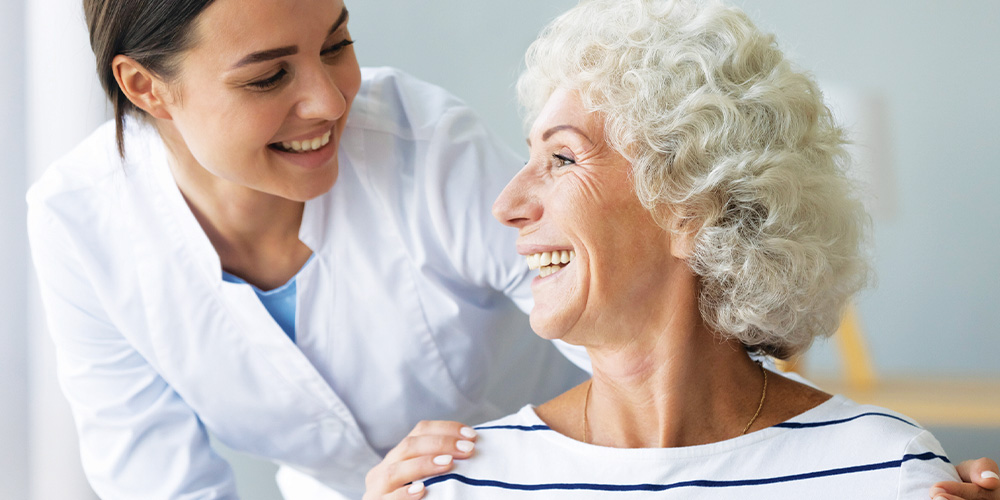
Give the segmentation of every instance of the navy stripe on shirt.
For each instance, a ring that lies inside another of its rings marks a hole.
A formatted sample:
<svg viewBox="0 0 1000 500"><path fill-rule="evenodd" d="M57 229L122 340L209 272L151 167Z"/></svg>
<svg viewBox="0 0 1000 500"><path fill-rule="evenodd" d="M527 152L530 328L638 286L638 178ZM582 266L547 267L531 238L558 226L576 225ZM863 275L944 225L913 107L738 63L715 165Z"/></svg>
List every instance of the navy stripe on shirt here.
<svg viewBox="0 0 1000 500"><path fill-rule="evenodd" d="M873 416L884 417L894 419L916 428L920 428L919 426L903 418L890 414L878 412L869 412L842 419L826 421L810 422L784 422L776 424L772 427L794 429L811 428L835 425L852 421L862 417ZM477 430L513 430L529 432L532 431L548 431L552 429L546 425L533 425L529 426L519 425L496 425L494 426L479 426L474 428Z"/></svg>
<svg viewBox="0 0 1000 500"><path fill-rule="evenodd" d="M423 483L427 486L450 480L458 481L471 486L484 487L494 487L503 489L529 491L552 490L630 491L652 491L656 492L685 487L715 488L764 485L797 481L817 478L851 474L884 469L899 468L905 462L912 460L928 461L938 459L950 463L947 457L930 452L916 455L909 454L898 460L789 475L755 479L733 480L692 480L666 484L624 484L578 483L519 484L500 481L469 478L458 474L447 474L429 479Z"/></svg>
<svg viewBox="0 0 1000 500"><path fill-rule="evenodd" d="M869 416L878 416L885 417L897 420L913 427L920 428L919 426L905 419L889 414L877 412L869 412L846 418L837 420L814 422L806 422L802 423L792 422L785 422L774 425L774 427L787 428L811 428L832 425L849 422L862 417Z"/></svg>

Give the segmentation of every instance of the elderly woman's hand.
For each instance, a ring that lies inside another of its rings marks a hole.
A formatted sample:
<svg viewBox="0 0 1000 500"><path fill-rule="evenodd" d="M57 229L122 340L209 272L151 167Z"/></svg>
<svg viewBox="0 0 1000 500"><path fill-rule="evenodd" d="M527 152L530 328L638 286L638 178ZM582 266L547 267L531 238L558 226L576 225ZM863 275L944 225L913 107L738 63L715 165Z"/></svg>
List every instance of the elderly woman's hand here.
<svg viewBox="0 0 1000 500"><path fill-rule="evenodd" d="M453 468L453 460L469 458L473 452L477 433L472 428L458 422L446 421L421 421L400 443L387 454L384 460L366 474L366 491L363 500L415 499L422 498L425 493L421 479L442 474Z"/></svg>
<svg viewBox="0 0 1000 500"><path fill-rule="evenodd" d="M1000 471L996 462L987 458L976 459L963 462L957 466L957 470L964 483L956 482L941 482L934 485L930 492L931 498L935 500L1000 500Z"/></svg>

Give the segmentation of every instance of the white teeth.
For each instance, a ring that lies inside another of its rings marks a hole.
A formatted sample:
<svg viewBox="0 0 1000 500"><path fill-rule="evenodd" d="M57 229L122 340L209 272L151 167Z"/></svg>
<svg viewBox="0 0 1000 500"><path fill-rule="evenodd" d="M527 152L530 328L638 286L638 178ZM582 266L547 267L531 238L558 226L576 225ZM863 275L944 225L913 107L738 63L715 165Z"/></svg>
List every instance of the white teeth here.
<svg viewBox="0 0 1000 500"><path fill-rule="evenodd" d="M545 277L556 272L575 258L575 251L571 250L560 250L562 251L544 252L527 255L525 259L530 270L539 269L541 277Z"/></svg>
<svg viewBox="0 0 1000 500"><path fill-rule="evenodd" d="M331 137L331 130L318 137L301 141L280 142L282 148L288 151L299 152L307 152L319 149L329 144Z"/></svg>

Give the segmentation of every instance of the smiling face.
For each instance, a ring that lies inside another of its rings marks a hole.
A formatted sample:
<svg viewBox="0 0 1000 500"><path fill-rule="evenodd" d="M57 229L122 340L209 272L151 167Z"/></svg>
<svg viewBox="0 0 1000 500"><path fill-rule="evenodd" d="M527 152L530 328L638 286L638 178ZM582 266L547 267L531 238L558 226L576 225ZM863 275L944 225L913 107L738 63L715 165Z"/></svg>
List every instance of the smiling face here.
<svg viewBox="0 0 1000 500"><path fill-rule="evenodd" d="M194 31L195 45L181 57L178 78L170 83L169 120L161 120L166 136L180 138L171 145L179 159L206 171L213 182L227 183L296 201L305 201L327 192L336 180L338 171L337 150L350 107L360 85L360 73L347 27L347 11L342 0L216 0L198 17Z"/></svg>
<svg viewBox="0 0 1000 500"><path fill-rule="evenodd" d="M651 214L640 203L633 191L628 161L606 143L601 116L585 111L576 92L558 90L551 96L533 126L529 137L530 160L508 185L494 204L493 213L498 220L519 230L518 252L526 256L530 267L542 265L540 274L532 283L535 306L530 316L532 328L542 337L591 346L608 343L647 323L651 315L665 308L676 288L670 285L673 276L690 273L685 263L671 254L670 234L655 223ZM560 255L559 264L544 266L556 254ZM563 264L563 252L573 257Z"/></svg>

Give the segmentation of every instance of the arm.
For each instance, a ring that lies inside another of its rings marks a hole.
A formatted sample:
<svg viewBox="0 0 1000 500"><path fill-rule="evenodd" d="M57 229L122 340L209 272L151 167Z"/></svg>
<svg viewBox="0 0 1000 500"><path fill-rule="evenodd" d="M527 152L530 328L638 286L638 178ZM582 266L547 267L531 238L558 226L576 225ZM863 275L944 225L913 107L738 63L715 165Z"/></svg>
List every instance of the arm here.
<svg viewBox="0 0 1000 500"><path fill-rule="evenodd" d="M29 212L29 235L50 331L55 343L60 383L72 409L78 430L83 467L94 490L103 499L237 498L230 466L211 450L206 431L192 411L114 326L91 283L88 272L72 239L61 223L44 207L33 206Z"/></svg>

